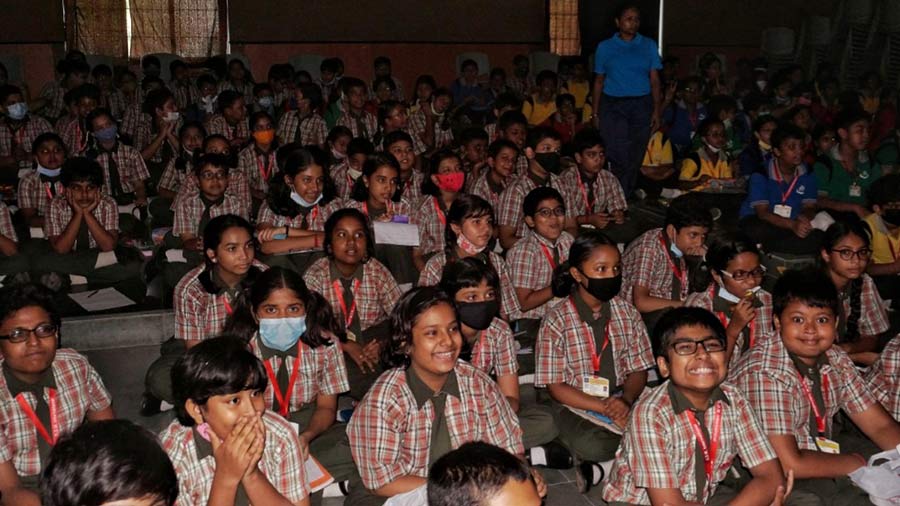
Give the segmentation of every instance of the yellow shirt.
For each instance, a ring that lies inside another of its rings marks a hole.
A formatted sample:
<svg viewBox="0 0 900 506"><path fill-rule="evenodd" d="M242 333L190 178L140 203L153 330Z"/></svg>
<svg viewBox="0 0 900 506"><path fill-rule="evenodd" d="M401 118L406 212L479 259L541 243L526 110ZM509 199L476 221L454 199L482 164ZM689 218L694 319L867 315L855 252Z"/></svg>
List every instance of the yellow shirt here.
<svg viewBox="0 0 900 506"><path fill-rule="evenodd" d="M673 156L671 142L663 137L663 133L658 131L651 136L641 165L645 166L656 167L663 165L668 165L673 164Z"/></svg>
<svg viewBox="0 0 900 506"><path fill-rule="evenodd" d="M868 224L872 233L871 241L872 255L872 259L875 264L884 264L893 263L895 260L894 252L900 258L900 230L895 231L892 236L884 222L878 214L872 212L865 220Z"/></svg>
<svg viewBox="0 0 900 506"><path fill-rule="evenodd" d="M566 86L567 92L575 97L575 107L579 109L583 108L585 104L587 96L590 90L590 86L589 81L585 80L584 82L579 82L569 81Z"/></svg>
<svg viewBox="0 0 900 506"><path fill-rule="evenodd" d="M695 152L699 156L700 164L699 171L696 163L691 157L685 158L682 162L679 180L684 181L695 181L706 175L713 179L730 179L734 178L732 168L722 150L715 165L709 158L704 148L702 148Z"/></svg>
<svg viewBox="0 0 900 506"><path fill-rule="evenodd" d="M528 120L528 124L532 126L538 125L542 123L556 112L555 96L548 103L539 103L537 95L532 95L532 101L524 101L522 108L522 112Z"/></svg>

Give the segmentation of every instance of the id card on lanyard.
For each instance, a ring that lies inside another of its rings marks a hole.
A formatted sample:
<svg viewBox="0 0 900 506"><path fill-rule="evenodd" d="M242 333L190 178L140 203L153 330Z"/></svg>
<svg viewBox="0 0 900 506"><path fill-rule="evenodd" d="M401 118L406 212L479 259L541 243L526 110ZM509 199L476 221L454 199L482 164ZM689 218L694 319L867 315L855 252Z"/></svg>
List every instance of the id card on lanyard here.
<svg viewBox="0 0 900 506"><path fill-rule="evenodd" d="M675 264L668 252L665 239L661 231L659 238L661 244L665 253L664 253L670 269L673 274L680 282L680 289L682 296L687 291L687 273Z"/></svg>
<svg viewBox="0 0 900 506"><path fill-rule="evenodd" d="M721 430L723 411L723 402L716 402L714 410L714 415L712 431L708 442L693 411L689 410L685 411L695 437L696 442L700 447L703 460L706 477L706 487L708 490L713 480L714 464L718 451L721 434ZM703 491L697 490L698 497L703 497Z"/></svg>
<svg viewBox="0 0 900 506"><path fill-rule="evenodd" d="M357 342L357 336L349 330L356 314L357 306L358 291L360 284L360 279L354 279L353 285L350 291L353 298L353 302L348 309L344 294L344 288L340 280L334 280L333 284L333 288L338 298L345 321L345 327L347 334L347 339L354 342Z"/></svg>
<svg viewBox="0 0 900 506"><path fill-rule="evenodd" d="M587 338L589 346L591 369L591 374L585 374L582 378L582 388L583 392L594 397L607 398L610 396L610 381L606 378L599 375L601 363L601 359L610 342L609 333L611 318L606 323L604 331L604 339L598 353L595 342L596 339L590 326L586 323L582 322L584 329L584 334ZM569 301L573 304L574 308L574 302Z"/></svg>
<svg viewBox="0 0 900 506"><path fill-rule="evenodd" d="M816 403L815 398L804 376L798 372L800 385L809 403L816 422L817 435L814 439L817 447L821 452L831 454L840 454L840 444L826 437L827 427L827 412L821 411ZM828 378L823 373L821 376L821 384L823 403L823 408L827 410L824 406L825 394L828 389Z"/></svg>
<svg viewBox="0 0 900 506"><path fill-rule="evenodd" d="M792 214L792 207L785 204L793 191L799 179L799 174L795 173L794 177L786 191L781 191L784 181L781 175L779 164L776 159L774 163L774 171L779 191L781 194L781 202L775 205L773 209L774 214L783 218L790 219Z"/></svg>
<svg viewBox="0 0 900 506"><path fill-rule="evenodd" d="M270 383L272 387L274 396L278 403L278 411L283 417L287 417L289 410L289 406L292 392L299 374L299 367L301 363L301 355L302 343L297 342L297 354L289 379L288 384L283 394L277 380L276 374L269 360L263 361ZM287 367L287 358L283 359L282 367Z"/></svg>

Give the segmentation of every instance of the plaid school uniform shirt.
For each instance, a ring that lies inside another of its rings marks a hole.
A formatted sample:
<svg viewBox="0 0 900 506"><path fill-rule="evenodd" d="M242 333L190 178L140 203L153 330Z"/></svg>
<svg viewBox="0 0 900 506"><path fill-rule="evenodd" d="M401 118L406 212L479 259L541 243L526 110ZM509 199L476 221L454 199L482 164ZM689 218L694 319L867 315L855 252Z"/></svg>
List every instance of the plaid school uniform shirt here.
<svg viewBox="0 0 900 506"><path fill-rule="evenodd" d="M900 335L893 338L885 347L874 364L865 372L865 379L871 392L875 397L895 420L900 420L900 396L896 395L900 387Z"/></svg>
<svg viewBox="0 0 900 506"><path fill-rule="evenodd" d="M179 170L176 166L179 158L175 157L168 162L161 176L158 184L158 188L168 190L178 194L185 183L193 172L193 165L191 161L187 160L183 171Z"/></svg>
<svg viewBox="0 0 900 506"><path fill-rule="evenodd" d="M112 195L112 186L110 174L110 158L114 158L119 178L119 183L123 193L133 193L135 183L147 180L150 176L146 165L139 151L133 147L117 142L111 153L98 148L96 160L103 169L104 183L102 190L106 195Z"/></svg>
<svg viewBox="0 0 900 506"><path fill-rule="evenodd" d="M396 281L386 267L374 258L370 258L362 267L361 281L353 296L361 330L365 330L372 326L385 320L402 294ZM331 260L326 257L318 260L304 273L303 277L309 289L319 292L331 305L340 322L346 323L345 316L342 309L343 286L339 279L332 279L330 266Z"/></svg>
<svg viewBox="0 0 900 506"><path fill-rule="evenodd" d="M560 263L568 259L570 247L575 239L567 232L563 231L555 245L545 239L531 230L508 251L506 257L513 287L534 290L539 290L550 286L552 282L553 271L558 264L553 260L553 252L555 248ZM537 307L521 313L521 318L532 319L539 319L544 317L550 309L566 299L555 297L549 301ZM544 251L544 247L551 257L548 257Z"/></svg>
<svg viewBox="0 0 900 506"><path fill-rule="evenodd" d="M494 318L488 328L483 331L479 331L476 341L471 345L472 350L470 364L487 374L497 377L516 375L518 371L518 366L513 333L508 323L499 318Z"/></svg>
<svg viewBox="0 0 900 506"><path fill-rule="evenodd" d="M123 93L117 89L112 89L110 90L101 90L100 106L108 109L115 119L122 120L126 109L126 99Z"/></svg>
<svg viewBox="0 0 900 506"><path fill-rule="evenodd" d="M175 100L176 106L180 111L184 111L191 105L197 102L199 98L199 92L197 87L192 83L183 84L173 80L169 83L168 87L172 92Z"/></svg>
<svg viewBox="0 0 900 506"><path fill-rule="evenodd" d="M186 233L197 236L199 232L198 228L204 211L204 204L199 195L192 198L185 198L176 202L174 214L174 223L172 232L174 236L179 237ZM248 211L235 197L226 193L221 203L210 207L209 219L228 214L235 214L248 220Z"/></svg>
<svg viewBox="0 0 900 506"><path fill-rule="evenodd" d="M64 89L59 81L54 80L45 84L40 93L40 97L46 99L47 103L41 115L50 120L54 120L58 118L62 115L66 108L64 97L67 90Z"/></svg>
<svg viewBox="0 0 900 506"><path fill-rule="evenodd" d="M40 117L28 115L20 126L13 128L8 118L3 119L0 123L0 157L13 156L17 148L21 148L26 153L32 153L32 142L39 136L44 133L55 131L48 121ZM25 160L18 162L19 170L27 170L32 168L33 161L30 156Z"/></svg>
<svg viewBox="0 0 900 506"><path fill-rule="evenodd" d="M609 170L601 170L593 181L583 181L578 167L572 167L561 174L559 178L560 193L564 196L567 216L574 217L604 212L627 211L627 205L624 192L618 179Z"/></svg>
<svg viewBox="0 0 900 506"><path fill-rule="evenodd" d="M57 130L65 145L68 157L83 156L88 149L91 139L91 134L88 128L83 125L80 119L74 118L67 120L61 120L61 123L57 124Z"/></svg>
<svg viewBox="0 0 900 506"><path fill-rule="evenodd" d="M253 84L248 81L245 81L238 85L229 80L224 80L219 83L217 87L217 95L226 90L229 90L237 92L243 95L244 101L248 109L255 101L253 91Z"/></svg>
<svg viewBox="0 0 900 506"><path fill-rule="evenodd" d="M650 296L666 299L672 299L675 273L672 268L672 262L676 265L682 277L679 300L685 300L688 294L689 284L686 264L683 258L673 259L668 250L669 245L662 228L655 228L646 232L633 241L626 249L622 258L623 284L621 296L627 300L632 301L634 285L648 287Z"/></svg>
<svg viewBox="0 0 900 506"><path fill-rule="evenodd" d="M39 216L49 216L50 204L52 198L65 193L65 189L60 180L53 182L43 182L38 172L35 170L30 172L20 179L17 192L18 200L18 206L23 209L36 209Z"/></svg>
<svg viewBox="0 0 900 506"><path fill-rule="evenodd" d="M445 242L446 210L442 206L438 198L430 195L424 195L417 209L413 210L413 218L419 227L419 237L420 241L419 250L423 255L439 252L443 250Z"/></svg>
<svg viewBox="0 0 900 506"><path fill-rule="evenodd" d="M88 412L102 411L111 405L111 397L106 389L100 376L84 356L71 349L58 349L51 366L53 379L56 385L57 397L57 413L60 437L69 434L83 423ZM41 472L42 466L39 455L38 434L33 424L23 411L20 405L11 394L4 375L0 373L0 462L12 462L19 476L32 476ZM21 392L25 399L34 410L38 401L31 392ZM44 402L49 403L48 389L44 388ZM6 367L1 358L0 367Z"/></svg>
<svg viewBox="0 0 900 506"><path fill-rule="evenodd" d="M801 376L785 348L780 334L776 333L774 337L751 349L732 374L732 383L746 395L765 433L775 435L794 435L799 449L816 451L815 434L810 433L811 404L801 385ZM822 394L825 410L826 431L823 436L831 439L832 418L841 409L850 414L857 414L871 407L876 401L863 379L846 353L834 346L822 355L818 367L824 388ZM811 390L812 382L807 379L806 384Z"/></svg>
<svg viewBox="0 0 900 506"><path fill-rule="evenodd" d="M133 146L138 150L142 150L154 141L159 132L154 130L154 118L149 114L143 112L140 116L133 134ZM178 154L178 147L172 145L167 137L154 154L149 161L155 163L162 163L164 151L168 151L173 156ZM183 124L180 118L173 129L173 132L176 136Z"/></svg>
<svg viewBox="0 0 900 506"><path fill-rule="evenodd" d="M331 336L332 343L312 348L299 341L281 357L279 352L265 349L257 332L251 339L250 344L251 351L262 361L269 363L272 372L277 376L280 368L285 368L290 379L299 356L300 362L296 379L291 387L291 393L288 403L290 412L295 412L307 405L316 401L318 395L337 395L349 390L346 368L341 347L335 336ZM273 384L275 379L270 376L265 395L267 409L274 410L276 402Z"/></svg>
<svg viewBox="0 0 900 506"><path fill-rule="evenodd" d="M0 235L1 235L17 243L18 241L17 235L13 226L10 212L5 203L0 202Z"/></svg>
<svg viewBox="0 0 900 506"><path fill-rule="evenodd" d="M529 229L524 220L523 204L525 196L539 186L527 170L522 173L509 184L500 196L499 204L495 210L498 225L514 227L516 231L516 237L524 237ZM547 180L540 186L549 186L563 193L565 189L560 184L557 176L550 174Z"/></svg>
<svg viewBox="0 0 900 506"><path fill-rule="evenodd" d="M249 210L252 206L252 201L249 183L245 174L235 168L229 170L228 177L228 183L224 194L234 197L243 208ZM172 207L173 211L183 199L196 199L200 192L199 183L193 172L193 167L189 172L185 171L185 176L182 180L182 184L178 191Z"/></svg>
<svg viewBox="0 0 900 506"><path fill-rule="evenodd" d="M426 478L429 464L429 449L435 413L432 401L416 399L407 380L407 371L402 368L395 368L387 371L378 378L356 409L347 429L352 454L366 488L374 490L403 476L413 475ZM448 383L455 383L457 396L447 392L444 414L453 449L467 442L480 441L491 443L517 455L524 453L518 419L496 384L487 374L460 360L453 370L455 382L448 378Z"/></svg>
<svg viewBox="0 0 900 506"><path fill-rule="evenodd" d="M337 196L343 199L349 199L355 182L349 173L350 166L348 159L345 159L340 162L332 166L329 170L329 175L334 183Z"/></svg>
<svg viewBox="0 0 900 506"><path fill-rule="evenodd" d="M757 307L757 316L737 337L731 359L729 363L729 374L731 374L746 350L749 350L752 340L753 346L773 336L775 332L774 326L772 297L770 293L761 289L756 292L755 297L760 302L760 307ZM713 282L708 290L692 293L684 300L684 305L688 307L699 307L714 313L720 320L726 328L731 320L731 310L725 310L714 303L719 286ZM731 307L732 303L725 301ZM752 327L752 337L749 335Z"/></svg>
<svg viewBox="0 0 900 506"><path fill-rule="evenodd" d="M267 224L276 227L288 226L292 228L301 229L320 232L324 231L324 224L333 212L340 207L340 200L336 199L326 204L317 204L305 215L307 223L307 227L303 229L304 214L299 212L296 216L291 217L278 214L271 210L267 201L265 201L261 204L257 219L257 225Z"/></svg>
<svg viewBox="0 0 900 506"><path fill-rule="evenodd" d="M262 417L265 428L265 444L262 457L259 463L259 469L279 494L295 504L309 495L309 488L304 463L300 458L298 433L289 422L276 414L266 410ZM178 479L179 491L175 506L205 506L211 493L216 469L215 458L208 449L205 456L199 451L195 437L200 437L193 428L183 426L175 419L159 436L160 444L171 460Z"/></svg>
<svg viewBox="0 0 900 506"><path fill-rule="evenodd" d="M413 212L409 203L406 199L401 198L399 202L390 201L389 206L391 213L396 216L406 216L409 220L410 225L417 223L412 216ZM369 220L369 225L373 226L374 220L370 213L367 202L362 202L352 199L347 199L339 203L334 201L336 210L342 208L356 209L363 213Z"/></svg>
<svg viewBox="0 0 900 506"><path fill-rule="evenodd" d="M484 125L484 131L487 133L489 141L488 144L492 143L498 139L497 124L496 122Z"/></svg>
<svg viewBox="0 0 900 506"><path fill-rule="evenodd" d="M282 145L298 141L302 146L313 145L321 146L325 144L327 136L327 126L323 118L316 113L312 113L305 117L301 117L299 111L293 110L287 112L281 117L276 130L277 138Z"/></svg>
<svg viewBox="0 0 900 506"><path fill-rule="evenodd" d="M401 197L404 201L408 202L410 206L414 208L419 206L423 197L421 188L424 178L424 174L414 169L406 182L400 182L401 193Z"/></svg>
<svg viewBox="0 0 900 506"><path fill-rule="evenodd" d="M44 235L49 238L61 235L73 217L73 212L64 193L55 197L50 204L49 218L44 220ZM91 212L105 230L109 232L118 231L119 223L118 206L112 198L106 195L101 195L99 205ZM97 243L92 233L89 232L89 248L97 248Z"/></svg>
<svg viewBox="0 0 900 506"><path fill-rule="evenodd" d="M335 124L338 126L344 126L350 129L354 138L360 137L364 137L369 140L372 141L378 130L377 118L371 113L364 111L358 116L354 116L349 110L345 110L340 116Z"/></svg>
<svg viewBox="0 0 900 506"><path fill-rule="evenodd" d="M500 197L505 187L493 188L487 177L490 171L486 170L477 178L475 178L467 193L481 197L490 203L495 210L498 209L500 202Z"/></svg>
<svg viewBox="0 0 900 506"><path fill-rule="evenodd" d="M410 135L414 140L414 144L417 143L421 146L425 146L424 140L424 135L427 123L424 110L420 109L409 115L408 130ZM454 139L452 131L450 128L445 129L441 128L441 121L436 121L434 125L434 148L438 149L451 146Z"/></svg>
<svg viewBox="0 0 900 506"><path fill-rule="evenodd" d="M597 341L589 324L582 320L575 306L574 295L548 311L540 328L535 349L535 386L542 387L552 384L563 383L582 390L583 377L594 374L591 357L592 343ZM604 353L597 349L597 354L612 353L615 366L615 385L610 384L610 388L622 385L629 374L654 368L655 364L647 331L639 313L631 304L617 296L609 301L610 316L607 327L608 347ZM605 377L612 378L607 372L603 372Z"/></svg>
<svg viewBox="0 0 900 506"><path fill-rule="evenodd" d="M127 105L124 113L120 127L120 132L123 134L128 135L133 137L138 128L141 116L144 114L142 108L142 102L140 103L132 103Z"/></svg>
<svg viewBox="0 0 900 506"><path fill-rule="evenodd" d="M520 318L519 304L506 261L492 250L486 253L491 264L498 273L500 285L500 293L501 313L506 319L511 321ZM446 251L439 251L429 259L420 275L417 286L436 286L440 281L447 262ZM484 259L483 254L479 254L479 258Z"/></svg>
<svg viewBox="0 0 900 506"><path fill-rule="evenodd" d="M680 489L686 501L704 503L715 493L718 483L724 480L735 456L739 456L746 467L751 468L777 458L748 401L737 388L726 383L721 384L713 394L702 418L709 434L713 433L716 405L722 405L719 445L713 463L712 478L702 490L697 490L697 460L704 461L700 451L686 411L691 408L683 394L676 393L671 381L667 381L643 396L636 403L630 416L609 477L604 485L602 496L605 501L650 505L647 489Z"/></svg>
<svg viewBox="0 0 900 506"><path fill-rule="evenodd" d="M207 121L205 126L208 135L218 134L223 136L230 141L237 138L242 139L246 139L250 137L250 133L248 121L246 117L233 126L228 123L223 115L219 114L213 114Z"/></svg>
<svg viewBox="0 0 900 506"><path fill-rule="evenodd" d="M268 153L263 153L252 143L240 151L238 157L238 166L237 171L243 173L248 182L251 191L256 191L264 193L268 191L269 184L280 171L276 161L276 153L274 149Z"/></svg>
<svg viewBox="0 0 900 506"><path fill-rule="evenodd" d="M887 311L887 307L879 294L871 277L863 272L859 304L860 302L860 312L858 322L859 336L876 336L888 330L889 326ZM851 313L851 298L848 288L840 294L842 303L841 329L845 329L847 319Z"/></svg>

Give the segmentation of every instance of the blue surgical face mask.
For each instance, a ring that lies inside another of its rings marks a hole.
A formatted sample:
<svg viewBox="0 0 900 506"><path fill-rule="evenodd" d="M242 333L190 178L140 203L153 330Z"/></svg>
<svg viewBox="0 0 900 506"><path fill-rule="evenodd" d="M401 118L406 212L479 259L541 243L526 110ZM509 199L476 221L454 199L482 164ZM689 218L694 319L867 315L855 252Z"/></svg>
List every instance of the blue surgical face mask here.
<svg viewBox="0 0 900 506"><path fill-rule="evenodd" d="M261 107L266 109L270 108L274 105L274 101L273 97L267 96L265 96L258 99L258 103Z"/></svg>
<svg viewBox="0 0 900 506"><path fill-rule="evenodd" d="M324 195L320 193L316 200L312 202L307 201L301 196L297 193L295 191L291 191L290 198L295 202L300 205L304 207L311 207L319 203Z"/></svg>
<svg viewBox="0 0 900 506"><path fill-rule="evenodd" d="M270 318L260 319L259 336L265 346L269 348L284 352L291 348L299 340L300 336L306 332L306 325L305 316L300 317L284 318Z"/></svg>
<svg viewBox="0 0 900 506"><path fill-rule="evenodd" d="M19 121L25 118L28 113L28 108L27 103L23 102L17 102L7 107L7 113L10 118L15 121Z"/></svg>
<svg viewBox="0 0 900 506"><path fill-rule="evenodd" d="M675 256L675 257L679 258L683 257L683 253L676 245L674 241L673 240L670 244L670 250Z"/></svg>
<svg viewBox="0 0 900 506"><path fill-rule="evenodd" d="M115 125L111 125L111 126L104 128L93 133L94 137L98 140L102 142L115 140L117 137L117 128Z"/></svg>
<svg viewBox="0 0 900 506"><path fill-rule="evenodd" d="M734 303L739 303L742 299L732 294L723 287L725 286L720 286L718 292L718 296L723 299L729 302Z"/></svg>
<svg viewBox="0 0 900 506"><path fill-rule="evenodd" d="M38 164L37 168L37 172L41 175L48 177L52 177L51 178L59 176L61 172L60 168L53 170L49 169Z"/></svg>

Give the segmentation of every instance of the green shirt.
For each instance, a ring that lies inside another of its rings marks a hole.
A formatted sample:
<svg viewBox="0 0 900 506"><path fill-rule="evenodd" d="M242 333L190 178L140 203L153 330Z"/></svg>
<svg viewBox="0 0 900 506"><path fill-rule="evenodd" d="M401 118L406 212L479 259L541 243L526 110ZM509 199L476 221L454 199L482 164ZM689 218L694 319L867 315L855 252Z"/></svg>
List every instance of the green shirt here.
<svg viewBox="0 0 900 506"><path fill-rule="evenodd" d="M830 169L827 163L821 159L814 164L814 172L818 185L818 194L835 200L862 205L866 205L866 195L871 184L881 176L881 166L869 159L868 154L864 151L860 152L852 174L844 168L839 151L839 146L835 146L826 156L831 165Z"/></svg>

